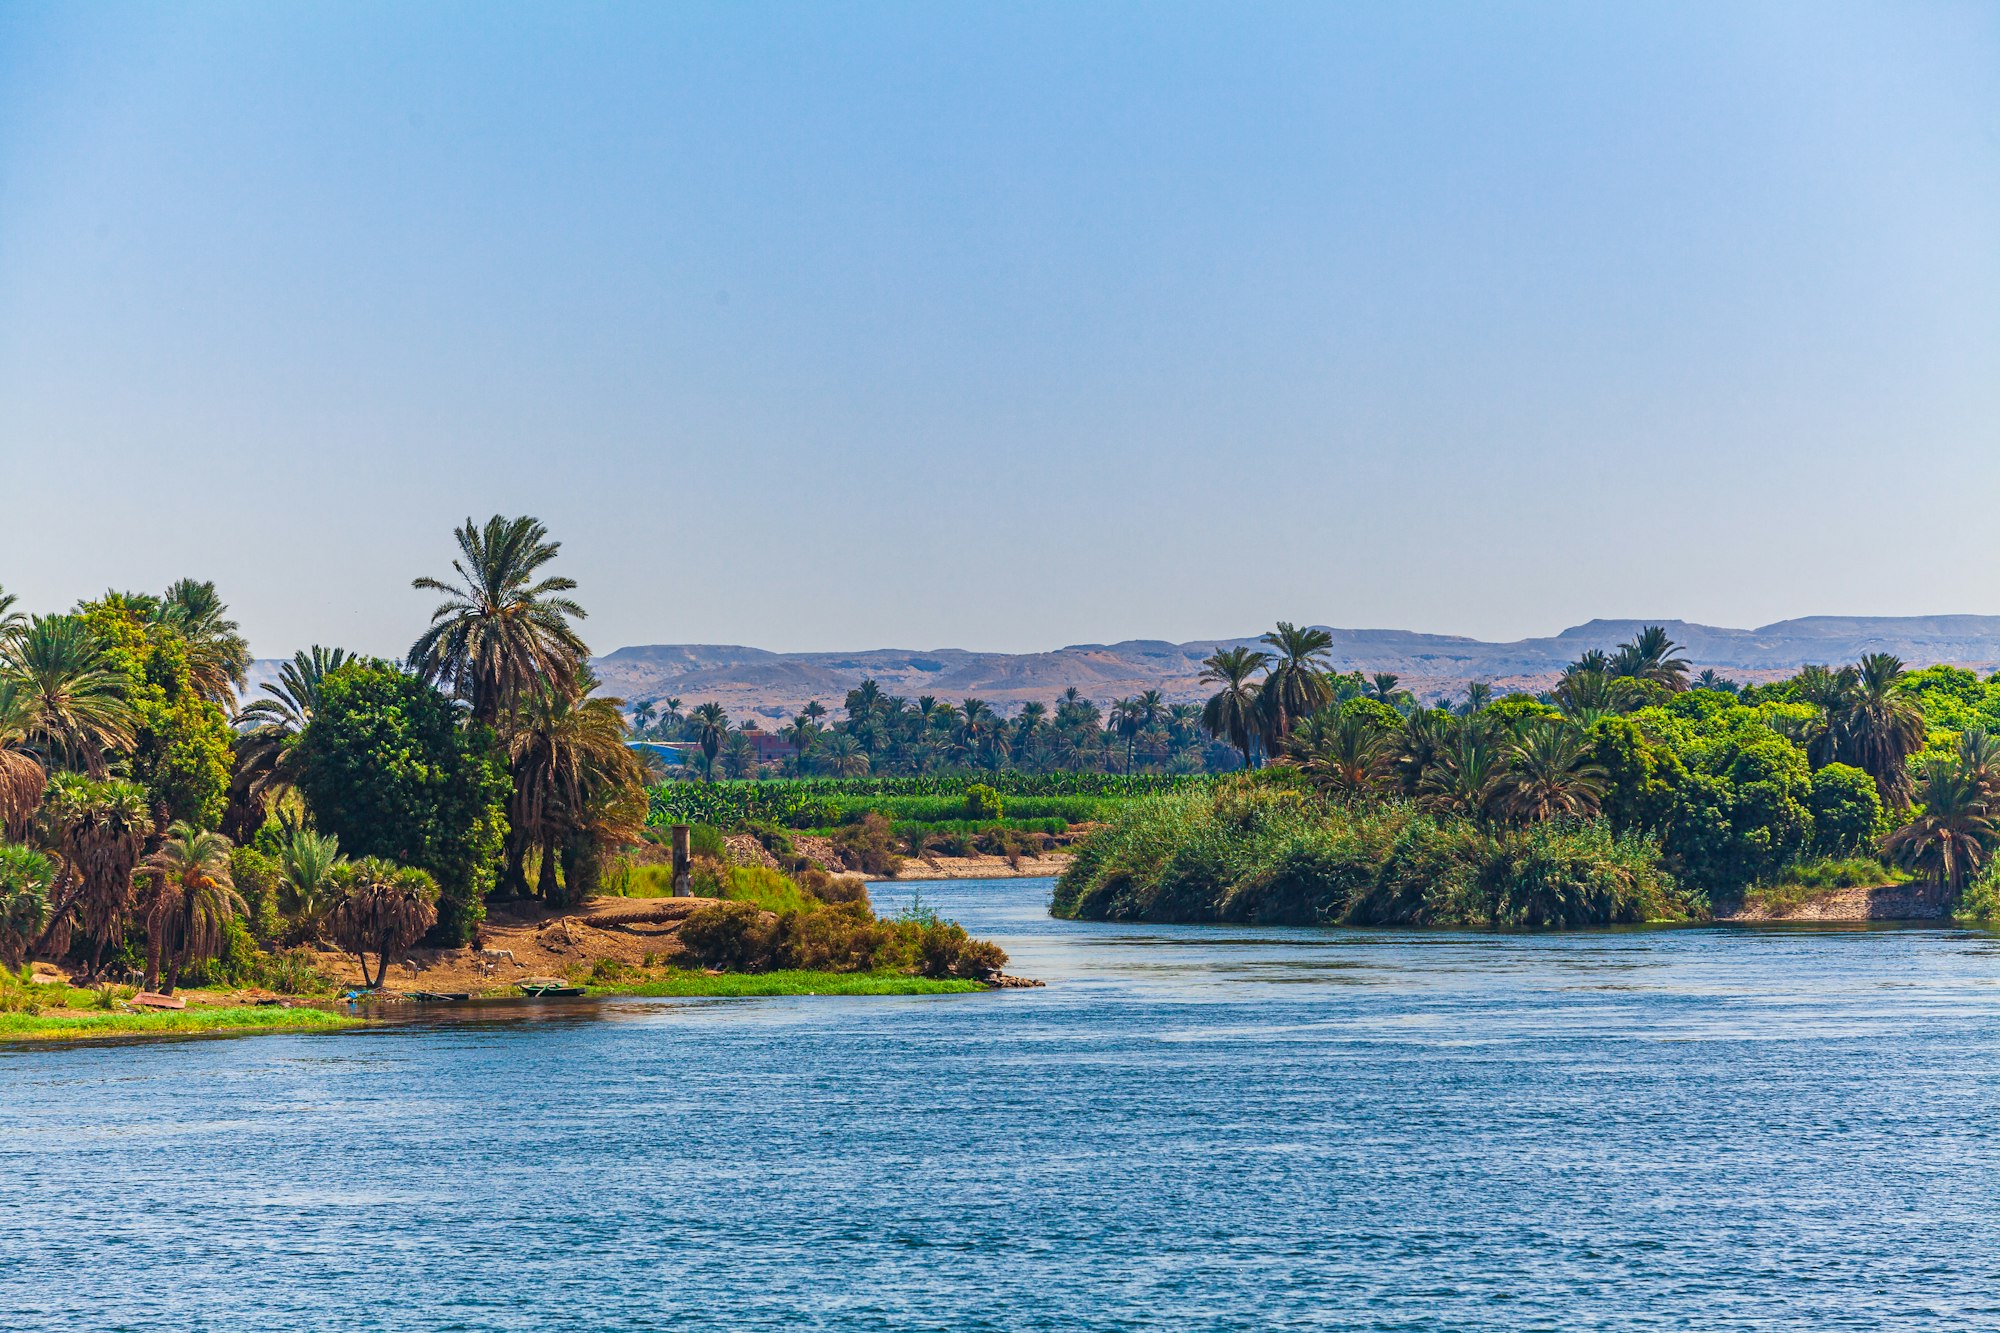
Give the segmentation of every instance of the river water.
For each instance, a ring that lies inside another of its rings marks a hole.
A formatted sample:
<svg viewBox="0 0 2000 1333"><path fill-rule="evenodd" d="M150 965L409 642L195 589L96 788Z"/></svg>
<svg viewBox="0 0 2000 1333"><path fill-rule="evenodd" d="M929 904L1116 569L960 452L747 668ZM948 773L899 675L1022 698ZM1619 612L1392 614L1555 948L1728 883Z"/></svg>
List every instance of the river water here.
<svg viewBox="0 0 2000 1333"><path fill-rule="evenodd" d="M1575 1329L1992 1329L2000 1326L2000 945L1952 930L1661 929L1537 937L1064 923L1047 918L1048 880L876 886L879 909L924 903L1001 942L1044 990L951 997L579 1002L476 1010L459 1021L351 1033L0 1052L0 1326L16 1329Z"/></svg>

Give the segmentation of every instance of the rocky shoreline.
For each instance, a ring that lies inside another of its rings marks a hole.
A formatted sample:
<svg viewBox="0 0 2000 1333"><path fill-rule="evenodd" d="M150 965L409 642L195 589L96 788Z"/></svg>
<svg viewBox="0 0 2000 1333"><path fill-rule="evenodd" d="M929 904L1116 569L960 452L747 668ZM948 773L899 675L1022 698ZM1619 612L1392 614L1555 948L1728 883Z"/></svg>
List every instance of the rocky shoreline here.
<svg viewBox="0 0 2000 1333"><path fill-rule="evenodd" d="M1918 882L1830 890L1777 909L1761 904L1747 904L1740 900L1715 903L1712 919L1719 923L1906 921L1950 920L1950 903L1938 889Z"/></svg>

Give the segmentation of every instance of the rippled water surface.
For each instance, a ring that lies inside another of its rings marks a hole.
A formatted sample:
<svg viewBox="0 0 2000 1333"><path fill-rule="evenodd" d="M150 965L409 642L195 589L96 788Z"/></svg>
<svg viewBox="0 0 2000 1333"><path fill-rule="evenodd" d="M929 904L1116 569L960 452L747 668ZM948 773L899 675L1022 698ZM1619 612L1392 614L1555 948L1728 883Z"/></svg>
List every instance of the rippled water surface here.
<svg viewBox="0 0 2000 1333"><path fill-rule="evenodd" d="M1263 1329L1992 1329L2000 1326L2000 949L1984 937L1932 930L1665 930L1539 937L1105 926L1050 921L1047 880L921 886L924 902L1001 941L1044 990L957 997L554 1003L371 1032L0 1053L0 1316L7 1328L143 1329ZM877 887L878 907L906 904L911 886Z"/></svg>

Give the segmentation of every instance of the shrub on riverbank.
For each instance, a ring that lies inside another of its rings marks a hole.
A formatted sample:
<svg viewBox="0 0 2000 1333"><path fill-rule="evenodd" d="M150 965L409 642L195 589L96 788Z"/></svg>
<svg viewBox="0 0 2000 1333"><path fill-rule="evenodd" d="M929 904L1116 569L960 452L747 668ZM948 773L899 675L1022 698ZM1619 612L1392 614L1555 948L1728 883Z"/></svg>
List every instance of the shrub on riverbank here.
<svg viewBox="0 0 2000 1333"><path fill-rule="evenodd" d="M691 961L701 966L740 972L764 972L787 969L830 972L900 972L935 978L982 979L1001 970L1007 955L992 943L974 940L958 924L929 918L877 919L864 902L815 905L811 910L775 913L746 902L730 901L699 909L683 924L678 938Z"/></svg>
<svg viewBox="0 0 2000 1333"><path fill-rule="evenodd" d="M1614 835L1603 822L1548 823L1521 830L1489 826L1456 817L1431 815L1405 802L1330 803L1294 787L1236 782L1205 791L1147 797L1082 844L1057 884L1052 910L1057 916L1099 919L1325 924L1507 926L1550 928L1697 917L1707 911L1703 898L1682 888L1661 866L1657 846L1645 837Z"/></svg>

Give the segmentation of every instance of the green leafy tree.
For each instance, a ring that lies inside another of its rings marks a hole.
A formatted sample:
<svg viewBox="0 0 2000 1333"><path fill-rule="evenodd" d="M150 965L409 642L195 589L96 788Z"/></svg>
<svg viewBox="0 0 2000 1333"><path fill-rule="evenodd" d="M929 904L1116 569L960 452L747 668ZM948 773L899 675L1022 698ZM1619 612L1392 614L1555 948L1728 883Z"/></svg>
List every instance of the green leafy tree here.
<svg viewBox="0 0 2000 1333"><path fill-rule="evenodd" d="M1852 857L1872 847L1883 831L1884 810L1876 783L1865 771L1848 765L1831 763L1812 772L1808 804L1811 811L1815 850L1821 855L1833 857Z"/></svg>
<svg viewBox="0 0 2000 1333"><path fill-rule="evenodd" d="M138 720L131 764L132 776L145 786L162 825L183 820L202 828L215 829L226 809L234 761L234 735L227 712L205 692L189 643L159 600L141 595L110 593L82 608L83 619L104 650L106 663L125 677L124 692ZM225 678L219 688L226 693L230 684Z"/></svg>
<svg viewBox="0 0 2000 1333"><path fill-rule="evenodd" d="M334 834L350 855L380 857L428 871L440 889L434 940L447 947L466 943L484 916L484 899L494 884L507 827L505 805L511 786L489 729L464 715L436 689L382 661L352 661L320 681L317 712L297 742L297 784L320 830Z"/></svg>

